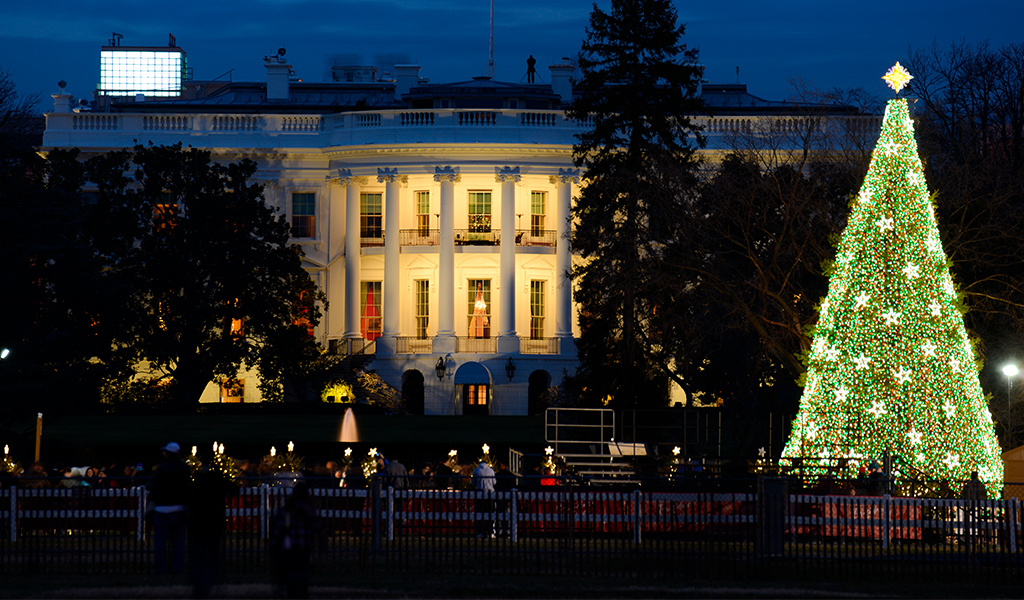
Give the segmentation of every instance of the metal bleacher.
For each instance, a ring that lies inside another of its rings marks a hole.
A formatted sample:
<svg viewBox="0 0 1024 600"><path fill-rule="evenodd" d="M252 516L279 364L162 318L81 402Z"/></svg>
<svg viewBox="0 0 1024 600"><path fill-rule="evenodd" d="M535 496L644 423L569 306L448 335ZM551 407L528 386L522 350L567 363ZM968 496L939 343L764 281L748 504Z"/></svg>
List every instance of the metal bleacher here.
<svg viewBox="0 0 1024 600"><path fill-rule="evenodd" d="M553 449L555 456L561 458L570 469L580 476L589 479L612 479L619 481L631 479L637 475L636 458L647 455L647 447L642 443L615 441L615 412L610 409L583 409L549 408L545 414L545 439Z"/></svg>

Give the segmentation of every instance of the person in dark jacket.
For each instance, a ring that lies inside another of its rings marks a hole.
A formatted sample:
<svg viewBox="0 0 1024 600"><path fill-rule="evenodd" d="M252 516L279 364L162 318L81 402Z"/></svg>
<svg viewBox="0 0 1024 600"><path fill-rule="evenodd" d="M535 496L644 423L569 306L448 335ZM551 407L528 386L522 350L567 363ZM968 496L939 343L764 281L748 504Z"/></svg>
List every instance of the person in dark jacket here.
<svg viewBox="0 0 1024 600"><path fill-rule="evenodd" d="M181 575L184 571L187 508L190 498L190 469L180 458L180 446L173 441L162 448L164 462L157 468L151 481L149 501L154 506L153 519L154 527L155 569L158 574L168 573L168 545L171 547L170 573Z"/></svg>
<svg viewBox="0 0 1024 600"><path fill-rule="evenodd" d="M454 473L451 467L451 457L447 457L437 468L434 478L435 486L440 490L450 489L454 484Z"/></svg>
<svg viewBox="0 0 1024 600"><path fill-rule="evenodd" d="M277 576L278 592L290 598L309 598L308 585L310 560L320 533L316 507L310 497L306 482L300 480L296 484L284 505L275 515L271 529L271 553Z"/></svg>
<svg viewBox="0 0 1024 600"><path fill-rule="evenodd" d="M226 499L236 491L236 487L221 473L205 466L195 474L188 510L188 531L190 566L193 584L193 598L208 598L213 584L218 581L220 574L222 540L226 521Z"/></svg>

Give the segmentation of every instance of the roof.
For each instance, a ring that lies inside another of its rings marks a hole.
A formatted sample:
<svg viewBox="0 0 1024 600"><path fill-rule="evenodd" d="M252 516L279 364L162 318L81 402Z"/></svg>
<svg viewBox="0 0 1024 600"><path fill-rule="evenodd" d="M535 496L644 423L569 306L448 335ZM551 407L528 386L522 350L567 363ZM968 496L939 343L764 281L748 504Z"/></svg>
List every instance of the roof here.
<svg viewBox="0 0 1024 600"><path fill-rule="evenodd" d="M736 114L751 115L785 113L808 108L826 109L830 114L855 114L859 111L854 106L840 105L822 105L806 102L766 100L748 93L746 84L703 84L701 95L705 102L711 109L712 113L717 116L722 116Z"/></svg>
<svg viewBox="0 0 1024 600"><path fill-rule="evenodd" d="M349 111L358 108L381 109L395 107L394 83L388 82L334 83L290 83L288 101L267 101L265 83L229 83L205 95L203 88L207 84L192 82L189 86L195 86L189 95L197 96L183 99L165 99L136 102L132 99L114 100L114 107L121 112L151 112L165 110L180 112L218 112L222 111L241 112L307 113L314 112L328 113Z"/></svg>

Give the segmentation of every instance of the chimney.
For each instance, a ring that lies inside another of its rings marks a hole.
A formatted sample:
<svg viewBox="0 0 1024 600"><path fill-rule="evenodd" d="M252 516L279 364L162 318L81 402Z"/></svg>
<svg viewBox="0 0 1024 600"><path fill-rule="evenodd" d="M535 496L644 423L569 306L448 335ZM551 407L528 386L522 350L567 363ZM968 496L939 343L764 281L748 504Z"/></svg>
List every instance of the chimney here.
<svg viewBox="0 0 1024 600"><path fill-rule="evenodd" d="M549 68L551 75L551 85L552 91L560 96L564 104L571 103L573 99L571 78L575 70L575 68L568 57L562 57L562 64L551 65Z"/></svg>
<svg viewBox="0 0 1024 600"><path fill-rule="evenodd" d="M290 96L289 85L289 77L291 66L285 59L285 48L279 48L277 56L265 56L264 59L267 72L267 90L266 97L268 101L281 102L288 101Z"/></svg>
<svg viewBox="0 0 1024 600"><path fill-rule="evenodd" d="M407 93L418 84L420 67L419 65L394 65L396 85L395 96L395 101L401 101L403 95Z"/></svg>

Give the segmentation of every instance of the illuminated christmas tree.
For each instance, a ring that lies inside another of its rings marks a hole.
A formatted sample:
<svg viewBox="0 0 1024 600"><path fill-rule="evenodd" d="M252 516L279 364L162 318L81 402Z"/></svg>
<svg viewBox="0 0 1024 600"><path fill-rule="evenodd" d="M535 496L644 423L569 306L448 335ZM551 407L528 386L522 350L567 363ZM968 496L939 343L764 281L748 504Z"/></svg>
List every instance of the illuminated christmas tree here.
<svg viewBox="0 0 1024 600"><path fill-rule="evenodd" d="M879 137L861 191L851 204L851 211L831 269L828 294L820 304L800 407L782 458L799 458L813 470L836 458L848 458L850 471L888 452L904 464L932 479L964 480L976 469L992 494L1001 488L1002 466L994 425L977 377L980 365L964 326L961 298L952 280L925 180L906 99L889 100ZM912 77L898 62L884 77L897 94Z"/></svg>

